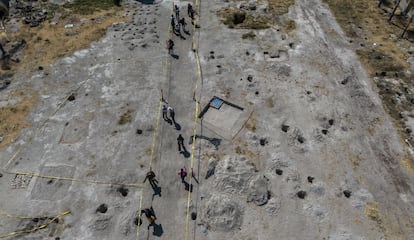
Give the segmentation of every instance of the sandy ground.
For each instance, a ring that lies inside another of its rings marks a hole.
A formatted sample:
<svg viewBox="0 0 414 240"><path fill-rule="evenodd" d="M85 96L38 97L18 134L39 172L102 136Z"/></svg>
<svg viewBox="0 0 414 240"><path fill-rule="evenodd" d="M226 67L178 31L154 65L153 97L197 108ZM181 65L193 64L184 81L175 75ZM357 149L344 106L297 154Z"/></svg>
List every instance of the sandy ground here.
<svg viewBox="0 0 414 240"><path fill-rule="evenodd" d="M334 239L414 239L412 176L399 165L405 154L404 145L383 109L375 88L332 15L319 0L298 0L284 18L296 20L297 29L285 34L280 26L255 31L256 39L250 40L240 37L249 30L236 29L230 30L219 21L215 12L228 5L227 1L201 1L199 28L182 39L173 35L176 57L169 56L164 45L168 38L172 2L165 0L156 4L144 4L130 0L125 3L125 15L132 20L112 25L105 36L88 48L52 63L49 71L38 71L27 79L25 70L16 74L10 87L2 91L2 104L9 99L3 97L32 82L31 88L38 93L38 102L29 116L30 127L24 129L17 141L1 151L0 206L0 238L13 239ZM176 124L170 124L161 117L161 89L165 99L176 111ZM157 218L151 226L143 215L140 228L134 224L138 211L152 206ZM210 107L194 128L194 120L214 96L227 100L219 110ZM142 183L149 168L154 170L160 188L153 190L148 183ZM176 172L184 166L194 169L194 178L186 177L184 184ZM177 150L177 135L184 135L187 152L180 154ZM40 230L22 234L18 230L31 230L42 224L48 225ZM180 1L181 14L186 16L186 1ZM120 117L129 112L130 118L120 124ZM300 191L307 193L303 200L297 196ZM39 174L48 178L41 178L22 172ZM195 132L198 136L195 141L189 141ZM236 109L227 103L235 104L243 109Z"/></svg>

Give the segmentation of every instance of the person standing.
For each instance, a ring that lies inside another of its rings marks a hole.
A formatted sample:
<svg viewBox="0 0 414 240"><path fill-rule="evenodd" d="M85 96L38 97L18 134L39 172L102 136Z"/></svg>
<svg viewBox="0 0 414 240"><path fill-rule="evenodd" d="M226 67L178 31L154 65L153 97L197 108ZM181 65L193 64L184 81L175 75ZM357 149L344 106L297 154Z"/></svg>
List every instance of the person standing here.
<svg viewBox="0 0 414 240"><path fill-rule="evenodd" d="M169 113L170 117L174 124L175 122L175 113L173 108L169 106L167 109L167 110Z"/></svg>
<svg viewBox="0 0 414 240"><path fill-rule="evenodd" d="M181 152L183 150L185 150L184 143L184 139L180 133L179 136L177 138L178 147L178 151Z"/></svg>
<svg viewBox="0 0 414 240"><path fill-rule="evenodd" d="M163 105L162 110L162 116L165 121L169 121L169 119L167 115L167 111L168 113L167 108L165 105Z"/></svg>
<svg viewBox="0 0 414 240"><path fill-rule="evenodd" d="M179 24L182 26L183 32L186 32L185 26L187 25L184 18L182 18L179 20Z"/></svg>
<svg viewBox="0 0 414 240"><path fill-rule="evenodd" d="M193 13L193 9L191 4L189 3L188 2L187 8L187 12L189 17L192 18L191 15Z"/></svg>
<svg viewBox="0 0 414 240"><path fill-rule="evenodd" d="M151 168L149 172L147 172L146 177L143 182L143 183L148 179L150 184L153 188L157 187L157 185L158 181L155 178L155 174L152 170Z"/></svg>
<svg viewBox="0 0 414 240"><path fill-rule="evenodd" d="M167 40L166 44L167 46L168 52L171 56L173 54L174 42L172 39L168 39L170 40Z"/></svg>
<svg viewBox="0 0 414 240"><path fill-rule="evenodd" d="M171 27L174 32L175 30L175 19L174 15L171 15Z"/></svg>
<svg viewBox="0 0 414 240"><path fill-rule="evenodd" d="M187 171L185 165L184 168L181 168L178 174L179 175L180 175L182 182L185 182L185 178L187 175Z"/></svg>
<svg viewBox="0 0 414 240"><path fill-rule="evenodd" d="M174 7L175 18L176 16L177 22L179 19L179 15L180 11L178 6L176 4Z"/></svg>

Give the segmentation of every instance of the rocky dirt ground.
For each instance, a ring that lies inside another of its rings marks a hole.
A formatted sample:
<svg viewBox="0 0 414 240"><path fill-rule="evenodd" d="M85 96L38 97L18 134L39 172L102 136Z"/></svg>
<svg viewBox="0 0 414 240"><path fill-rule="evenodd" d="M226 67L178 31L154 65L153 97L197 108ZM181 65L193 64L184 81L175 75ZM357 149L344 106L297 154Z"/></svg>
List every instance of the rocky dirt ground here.
<svg viewBox="0 0 414 240"><path fill-rule="evenodd" d="M33 57L30 41L20 52L22 61L11 63L10 69L4 69L1 76L9 82L0 92L0 127L16 130L3 139L0 157L0 239L232 239L236 240L283 239L414 239L413 196L410 148L388 109L370 71L356 52L354 40L339 26L328 5L319 0L273 1L176 1L188 23L188 32L179 37L170 31L173 1L145 1L125 0L121 9L101 11L103 27L109 26L103 36L83 50L85 44L98 38L91 37L61 56L46 53L48 61ZM42 29L65 29L64 25L73 23L80 33L56 35L67 38L62 44L77 36L80 42L91 32L98 12ZM174 107L176 123L162 120L161 108L164 104ZM139 226L138 217L140 210L152 207L157 218L152 225L143 215ZM150 168L155 172L159 187L152 188L144 179ZM226 101L220 109L205 108L214 96ZM192 3L197 13L194 27L187 16L187 3ZM164 44L169 37L175 41L174 55L168 54ZM241 11L248 15L244 19L223 17L223 11L227 14ZM178 153L176 137L183 134L186 151ZM176 172L185 166L189 175L182 181ZM33 27L33 33L47 34Z"/></svg>

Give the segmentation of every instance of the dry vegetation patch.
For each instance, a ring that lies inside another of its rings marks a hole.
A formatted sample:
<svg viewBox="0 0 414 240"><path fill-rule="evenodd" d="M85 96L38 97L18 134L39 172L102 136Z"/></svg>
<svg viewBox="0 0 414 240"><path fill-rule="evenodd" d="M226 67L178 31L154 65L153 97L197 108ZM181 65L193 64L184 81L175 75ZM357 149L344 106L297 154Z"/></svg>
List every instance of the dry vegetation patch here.
<svg viewBox="0 0 414 240"><path fill-rule="evenodd" d="M358 40L364 40L359 32L363 32L366 36L367 46L363 45L361 49L357 51L358 56L365 65L371 76L383 72L399 73L408 68L405 55L397 45L394 40L390 38L390 34L400 35L402 31L400 27L388 23L388 18L384 15L384 11L378 7L376 1L354 0L322 0L329 5L338 22L346 33L348 37Z"/></svg>
<svg viewBox="0 0 414 240"><path fill-rule="evenodd" d="M19 61L3 61L3 67L5 68L0 70L0 74L4 76L9 75L11 76L20 69L32 71L36 69L43 69L58 59L72 54L76 51L89 47L90 43L99 39L106 33L106 29L115 22L126 20L121 14L123 9L114 6L112 0L90 0L86 1L76 0L70 4L67 4L62 7L48 3L41 2L41 8L48 9L48 20L50 20L58 13L62 15L57 24L53 25L48 21L44 21L37 27L31 27L27 25L21 25L18 31L9 35L10 43L23 42L23 49L15 56L19 58ZM19 136L21 129L28 127L30 124L26 119L37 101L37 93L33 92L29 89L7 92L9 99L18 99L17 103L4 106L0 108L0 135L4 138L2 143L0 143L0 149L15 141ZM75 25L70 28L65 28L66 23Z"/></svg>
<svg viewBox="0 0 414 240"><path fill-rule="evenodd" d="M10 34L9 39L14 42L23 40L26 44L20 55L20 59L19 63L9 61L10 66L12 71L16 71L19 68L33 70L40 66L44 67L63 57L69 56L76 51L89 47L91 42L96 41L105 35L107 28L116 22L127 20L122 15L122 8L115 7L112 1L106 0L98 0L82 1L78 0L70 4L66 4L62 7L56 8L50 13L49 20L56 14L61 14L62 16L56 25L51 24L50 21L46 21L37 27L31 27L23 24L17 32ZM73 27L65 28L66 24L73 24ZM2 69L0 73L6 72Z"/></svg>
<svg viewBox="0 0 414 240"><path fill-rule="evenodd" d="M399 37L407 23L407 19L398 15L398 11L390 24L388 21L389 15L383 12L390 12L394 6L391 1L384 1L383 8L379 8L376 1L354 0L323 0L330 8L342 28L353 43L360 45L356 52L360 60L369 74L374 78L384 107L392 117L395 125L399 131L401 137L408 140L411 145L414 145L413 129L407 128L406 119L400 114L404 112L409 112L414 111L413 76L405 74L410 71L410 66L407 61L410 53L408 50L412 43ZM390 82L390 78L395 80Z"/></svg>
<svg viewBox="0 0 414 240"><path fill-rule="evenodd" d="M256 6L247 5L249 1L237 0L233 0L230 6L226 7L222 9L217 12L218 16L220 17L222 22L230 28L257 29L264 29L272 27L276 24L280 23L279 18L280 16L285 14L289 12L289 7L295 3L295 0L268 0L268 6L267 11L257 11ZM240 3L247 4L245 7L236 8L236 3ZM291 19L288 23L292 27ZM262 3L259 0L258 4Z"/></svg>
<svg viewBox="0 0 414 240"><path fill-rule="evenodd" d="M17 99L17 102L14 104L9 104L0 108L0 134L3 138L3 140L0 144L0 149L4 148L9 144L15 142L19 136L22 129L31 125L27 120L27 117L34 105L38 98L37 94L28 90L20 90L18 91L14 91L9 94L9 99Z"/></svg>

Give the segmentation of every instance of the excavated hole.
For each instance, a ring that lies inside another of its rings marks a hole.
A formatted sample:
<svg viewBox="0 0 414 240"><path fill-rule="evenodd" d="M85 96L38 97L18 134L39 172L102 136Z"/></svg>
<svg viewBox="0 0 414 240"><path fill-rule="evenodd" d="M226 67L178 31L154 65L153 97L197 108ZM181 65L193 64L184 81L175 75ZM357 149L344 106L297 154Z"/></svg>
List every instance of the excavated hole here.
<svg viewBox="0 0 414 240"><path fill-rule="evenodd" d="M102 213L106 213L108 209L108 206L105 204L101 204L96 210L96 212Z"/></svg>
<svg viewBox="0 0 414 240"><path fill-rule="evenodd" d="M118 193L119 191L123 197L126 197L128 194L129 190L127 188L121 187L117 189Z"/></svg>

